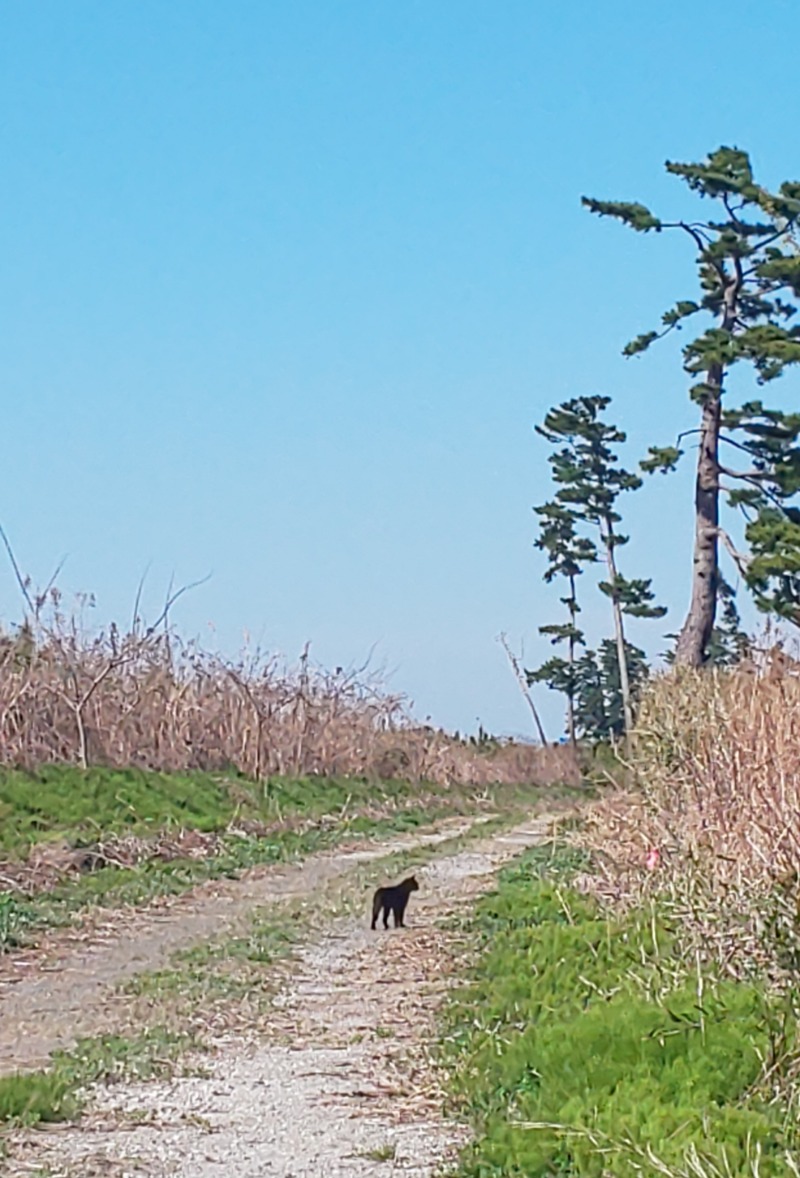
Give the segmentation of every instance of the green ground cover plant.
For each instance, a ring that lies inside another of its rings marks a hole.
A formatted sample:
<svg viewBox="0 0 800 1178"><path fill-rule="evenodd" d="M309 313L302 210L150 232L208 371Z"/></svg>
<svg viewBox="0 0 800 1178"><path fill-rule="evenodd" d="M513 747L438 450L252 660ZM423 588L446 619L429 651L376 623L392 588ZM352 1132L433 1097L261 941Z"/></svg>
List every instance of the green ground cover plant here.
<svg viewBox="0 0 800 1178"><path fill-rule="evenodd" d="M26 929L36 921L36 912L33 906L9 893L0 892L0 953L19 947L23 943Z"/></svg>
<svg viewBox="0 0 800 1178"><path fill-rule="evenodd" d="M454 995L448 1007L444 1052L457 1105L476 1127L476 1138L461 1160L463 1178L551 1175L599 1177L609 1175L781 1176L795 1174L796 1131L780 1100L768 1100L762 1080L767 1069L780 1065L777 1048L795 1036L788 1004L767 996L760 987L699 974L678 957L672 932L655 908L615 919L569 886L569 873L581 864L574 850L567 859L540 848L501 873L496 891L478 901L471 930L480 950L472 979Z"/></svg>
<svg viewBox="0 0 800 1178"><path fill-rule="evenodd" d="M247 931L240 935L202 943L191 949L178 951L166 969L138 974L123 986L124 991L134 996L147 995L161 1010L185 1019L198 1009L207 1009L209 1002L234 1002L245 1000L256 1005L268 1004L272 996L269 968L290 954L307 928L302 907L294 905L285 910L271 907L256 912Z"/></svg>

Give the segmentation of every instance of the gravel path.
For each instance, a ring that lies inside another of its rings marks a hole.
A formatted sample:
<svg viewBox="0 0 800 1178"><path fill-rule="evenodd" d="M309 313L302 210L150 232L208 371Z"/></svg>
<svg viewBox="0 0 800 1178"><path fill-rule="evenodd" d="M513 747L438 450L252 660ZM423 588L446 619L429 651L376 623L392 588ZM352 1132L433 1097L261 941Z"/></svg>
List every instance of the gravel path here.
<svg viewBox="0 0 800 1178"><path fill-rule="evenodd" d="M461 817L442 821L435 830L323 852L294 864L251 869L239 879L214 880L178 897L169 897L143 908L95 912L93 927L55 932L33 950L0 959L0 1076L21 1068L44 1067L55 1049L71 1047L78 1038L109 1032L124 1025L128 1000L115 989L132 975L166 968L173 954L208 939L226 937L245 927L254 909L320 891L355 866L403 849L437 844L467 831L476 819Z"/></svg>
<svg viewBox="0 0 800 1178"><path fill-rule="evenodd" d="M261 1040L221 1039L202 1063L205 1073L171 1080L103 1087L94 1094L90 1112L82 1123L29 1135L9 1174L32 1173L34 1165L55 1178L149 1176L187 1178L358 1178L365 1175L431 1178L465 1137L464 1129L441 1118L441 1093L427 1050L435 1039L435 1017L449 979L459 968L457 934L442 930L441 919L470 904L504 861L544 838L550 821L545 815L505 833L470 842L468 850L435 858L417 872L421 887L411 898L407 930L370 932L367 918L338 920L326 935L300 949L286 967L268 1033ZM295 891L329 880L334 863L341 860L341 871L366 855L362 853L326 856L327 866L304 864L293 873ZM398 839L368 852L374 856L432 840ZM458 828L450 823L439 837L450 838Z"/></svg>

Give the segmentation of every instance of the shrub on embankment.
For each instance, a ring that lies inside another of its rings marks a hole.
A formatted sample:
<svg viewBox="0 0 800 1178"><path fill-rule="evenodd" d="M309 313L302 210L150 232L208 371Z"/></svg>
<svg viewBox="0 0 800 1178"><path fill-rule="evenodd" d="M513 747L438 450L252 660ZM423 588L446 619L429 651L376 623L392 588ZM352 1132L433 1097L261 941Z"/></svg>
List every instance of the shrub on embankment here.
<svg viewBox="0 0 800 1178"><path fill-rule="evenodd" d="M760 985L732 981L681 958L669 919L656 906L615 916L553 877L539 850L501 874L498 890L479 901L472 930L479 942L473 980L450 1000L444 1052L461 1114L469 1118L477 1132L459 1171L467 1178L552 1175L722 1178L796 1176L796 1118L774 1089L774 1073L786 1064L785 1046L794 1029L787 1001L768 996Z"/></svg>

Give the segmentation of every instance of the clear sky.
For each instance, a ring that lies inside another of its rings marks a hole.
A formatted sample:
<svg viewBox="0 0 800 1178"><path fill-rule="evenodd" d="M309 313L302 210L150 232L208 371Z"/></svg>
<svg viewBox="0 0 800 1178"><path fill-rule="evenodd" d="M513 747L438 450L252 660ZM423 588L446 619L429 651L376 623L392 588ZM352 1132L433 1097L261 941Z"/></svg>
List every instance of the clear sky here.
<svg viewBox="0 0 800 1178"><path fill-rule="evenodd" d="M531 506L549 495L545 446L531 431L551 403L584 393L609 393L616 418L630 433L629 460L694 423L676 346L667 343L635 362L622 360L620 348L695 287L691 254L678 239L636 236L581 209L580 195L640 199L665 216L687 208L683 186L663 173L664 159L696 160L723 143L748 149L765 184L799 178L797 70L800 12L797 0L632 2L278 0L38 0L34 5L8 0L0 6L0 256L3 470L0 516L24 568L41 584L66 554L61 586L98 595L97 620L129 616L137 582L148 565L146 607L155 613L173 572L178 583L214 574L175 609L181 631L233 653L246 635L293 658L309 638L315 658L326 665L359 663L371 649L420 714L451 728L527 732L530 721L494 636L503 629L532 663L548 653L535 628L558 617L557 594L543 586ZM670 618L633 630L654 655L681 621L688 598L692 516L689 468L681 477L653 482L631 501L624 572L652 576ZM19 596L5 564L0 569L0 619L19 619ZM594 640L611 632L605 601L587 602L585 617ZM562 710L553 701L543 708L554 731ZM797 399L798 379L789 377L782 394Z"/></svg>

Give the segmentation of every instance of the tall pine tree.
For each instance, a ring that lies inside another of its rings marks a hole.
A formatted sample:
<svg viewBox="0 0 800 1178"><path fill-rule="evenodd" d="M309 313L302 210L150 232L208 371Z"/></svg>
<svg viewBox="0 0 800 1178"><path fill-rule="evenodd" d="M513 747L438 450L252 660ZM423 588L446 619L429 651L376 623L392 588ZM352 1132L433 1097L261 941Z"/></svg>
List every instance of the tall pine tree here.
<svg viewBox="0 0 800 1178"><path fill-rule="evenodd" d="M693 382L689 391L700 412L695 488L695 526L691 602L676 645L676 661L696 667L708 660L719 594L719 544L721 539L735 560L760 609L777 612L800 626L800 511L790 502L800 490L800 416L765 407L761 400L751 400L737 407L728 407L726 399L731 371L740 366L749 366L758 385L768 384L800 359L800 327L791 325L800 301L800 259L794 234L800 221L800 182L786 182L775 193L755 183L748 154L735 148L721 147L700 163L666 163L667 171L683 180L693 192L716 207L708 219L663 221L642 204L582 198L593 213L616 218L637 232L679 232L694 251L699 289L692 299L682 299L663 315L661 329L648 331L627 345L623 354L632 357L697 314L712 320L683 350L684 368ZM744 512L749 553L741 553L720 526L720 495ZM672 470L683 452L677 447L653 447L644 469Z"/></svg>

